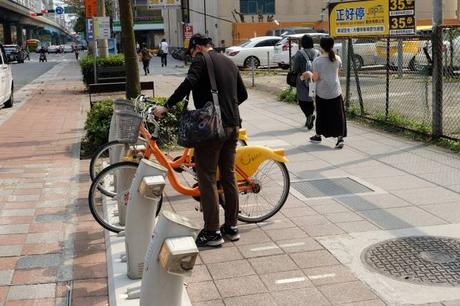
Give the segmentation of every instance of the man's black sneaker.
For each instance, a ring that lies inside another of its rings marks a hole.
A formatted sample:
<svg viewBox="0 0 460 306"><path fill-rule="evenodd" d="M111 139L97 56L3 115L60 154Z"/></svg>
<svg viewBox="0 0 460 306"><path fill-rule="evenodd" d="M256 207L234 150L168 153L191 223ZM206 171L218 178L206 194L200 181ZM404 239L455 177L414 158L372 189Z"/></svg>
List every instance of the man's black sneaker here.
<svg viewBox="0 0 460 306"><path fill-rule="evenodd" d="M335 147L337 149L342 149L344 146L344 142L343 137L338 137L338 140Z"/></svg>
<svg viewBox="0 0 460 306"><path fill-rule="evenodd" d="M222 245L224 242L220 231L210 231L203 229L198 235L196 239L196 243L197 247L202 247L209 246L216 247Z"/></svg>
<svg viewBox="0 0 460 306"><path fill-rule="evenodd" d="M220 229L222 235L231 241L236 241L240 239L240 237L238 229L236 226L230 226L222 225Z"/></svg>
<svg viewBox="0 0 460 306"><path fill-rule="evenodd" d="M311 137L310 136L310 141L314 143L317 143L321 142L322 139L320 135L315 135Z"/></svg>
<svg viewBox="0 0 460 306"><path fill-rule="evenodd" d="M316 115L310 115L307 117L306 126L308 129L312 129L314 124L315 116Z"/></svg>

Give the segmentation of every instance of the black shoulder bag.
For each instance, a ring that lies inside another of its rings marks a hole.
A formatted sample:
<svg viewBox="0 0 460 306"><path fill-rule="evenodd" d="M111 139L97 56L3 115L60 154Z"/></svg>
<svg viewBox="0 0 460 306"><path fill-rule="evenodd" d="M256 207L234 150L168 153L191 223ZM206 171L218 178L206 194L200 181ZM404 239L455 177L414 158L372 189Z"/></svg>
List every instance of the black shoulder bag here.
<svg viewBox="0 0 460 306"><path fill-rule="evenodd" d="M209 101L200 109L188 111L189 110L184 111L180 121L178 135L178 144L184 147L194 147L204 142L217 139L225 139L225 132L222 123L221 111L218 98L218 92L215 78L213 62L208 53L203 53L206 64L211 85L211 92L213 101ZM187 102L185 109L187 108Z"/></svg>
<svg viewBox="0 0 460 306"><path fill-rule="evenodd" d="M299 74L295 73L294 72L292 69L293 64L291 62L291 66L289 68L288 75L287 73L286 79L286 83L292 87L296 87L296 83L298 75Z"/></svg>

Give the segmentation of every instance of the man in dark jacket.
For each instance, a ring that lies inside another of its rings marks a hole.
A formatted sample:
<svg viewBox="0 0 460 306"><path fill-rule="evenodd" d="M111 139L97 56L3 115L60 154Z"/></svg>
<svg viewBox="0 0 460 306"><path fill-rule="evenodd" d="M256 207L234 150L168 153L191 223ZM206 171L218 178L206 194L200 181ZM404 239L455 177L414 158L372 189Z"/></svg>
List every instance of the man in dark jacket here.
<svg viewBox="0 0 460 306"><path fill-rule="evenodd" d="M195 147L194 153L198 183L200 190L200 200L203 210L204 228L199 234L196 240L197 246L220 246L224 242L222 235L234 242L240 238L237 226L237 218L239 207L239 197L234 168L235 164L235 155L239 129L241 122L238 105L247 99L248 95L238 69L231 60L213 50L210 39L199 34L194 34L190 40L189 51L193 58L192 62L186 77L168 100L164 107L156 107L155 116L161 117L172 107L192 91L195 108L202 108L207 101L212 101L211 86L203 53L208 53L213 63L223 124L226 134L226 138L222 140L214 140L206 142ZM220 183L224 191L225 203L225 223L220 227L219 220L218 192L216 174L218 166L220 171Z"/></svg>

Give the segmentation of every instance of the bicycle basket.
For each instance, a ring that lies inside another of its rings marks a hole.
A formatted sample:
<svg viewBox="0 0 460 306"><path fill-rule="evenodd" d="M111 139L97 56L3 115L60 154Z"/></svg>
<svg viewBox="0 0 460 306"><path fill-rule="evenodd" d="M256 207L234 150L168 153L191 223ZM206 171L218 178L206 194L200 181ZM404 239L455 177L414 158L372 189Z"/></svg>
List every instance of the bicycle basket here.
<svg viewBox="0 0 460 306"><path fill-rule="evenodd" d="M134 104L129 100L120 99L116 99L113 103L114 109L114 111L123 110L130 111L134 111Z"/></svg>
<svg viewBox="0 0 460 306"><path fill-rule="evenodd" d="M134 112L130 111L118 110L120 111L115 111L116 121L116 126L118 130L118 140L129 143L133 144L137 142L139 134L139 129L142 122L143 118L142 116Z"/></svg>

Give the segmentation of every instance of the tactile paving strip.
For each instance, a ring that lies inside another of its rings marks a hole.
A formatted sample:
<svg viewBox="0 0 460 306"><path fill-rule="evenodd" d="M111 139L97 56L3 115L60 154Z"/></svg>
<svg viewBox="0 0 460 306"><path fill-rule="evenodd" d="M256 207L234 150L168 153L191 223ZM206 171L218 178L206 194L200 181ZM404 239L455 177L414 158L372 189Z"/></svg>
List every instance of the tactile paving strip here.
<svg viewBox="0 0 460 306"><path fill-rule="evenodd" d="M422 236L414 236L388 240L368 247L362 254L362 260L369 266L378 272L396 279L403 281L427 285L460 286L460 239L455 239L442 237Z"/></svg>

